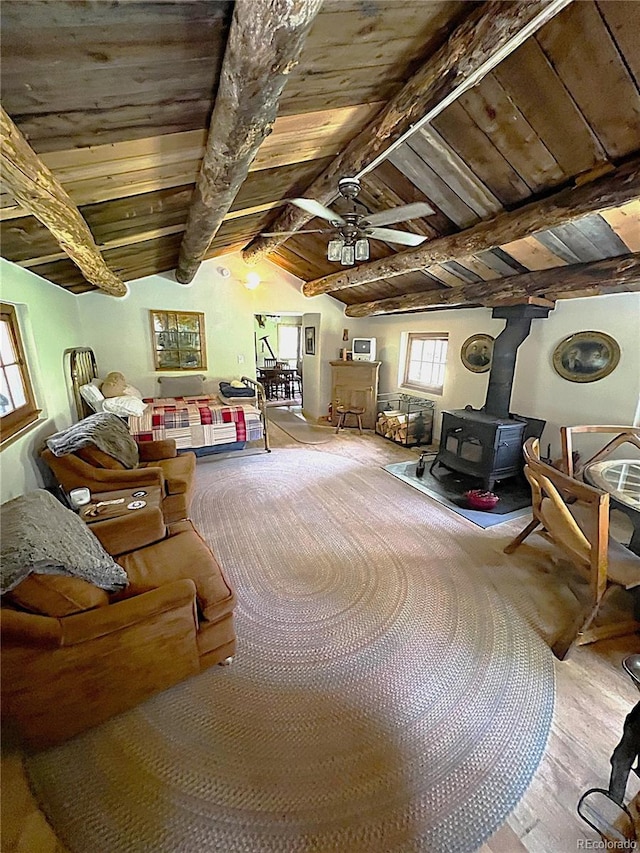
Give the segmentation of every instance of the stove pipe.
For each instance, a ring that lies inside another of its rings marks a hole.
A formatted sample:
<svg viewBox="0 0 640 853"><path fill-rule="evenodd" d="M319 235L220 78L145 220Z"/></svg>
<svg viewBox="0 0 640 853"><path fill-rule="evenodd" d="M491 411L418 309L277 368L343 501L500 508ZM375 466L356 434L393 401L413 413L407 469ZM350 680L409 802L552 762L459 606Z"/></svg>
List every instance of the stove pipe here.
<svg viewBox="0 0 640 853"><path fill-rule="evenodd" d="M492 317L506 319L506 326L496 339L494 343L492 362L484 410L487 414L500 418L508 418L518 348L530 332L532 318L543 318L548 316L550 308L531 305L518 305L492 309Z"/></svg>

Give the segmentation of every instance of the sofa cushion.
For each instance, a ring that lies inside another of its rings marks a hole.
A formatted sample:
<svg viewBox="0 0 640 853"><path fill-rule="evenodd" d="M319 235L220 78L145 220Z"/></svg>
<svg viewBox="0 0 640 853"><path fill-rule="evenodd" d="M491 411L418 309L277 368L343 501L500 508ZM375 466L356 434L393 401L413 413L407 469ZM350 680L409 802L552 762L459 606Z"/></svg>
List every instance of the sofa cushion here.
<svg viewBox="0 0 640 853"><path fill-rule="evenodd" d="M59 618L109 604L109 597L106 591L78 578L55 575L44 575L32 573L22 581L4 597L10 603L32 613Z"/></svg>
<svg viewBox="0 0 640 853"><path fill-rule="evenodd" d="M196 458L194 454L187 453L168 459L158 460L140 464L139 468L154 467L160 467L163 472L165 480L165 487L167 494L183 494L190 490L195 474L195 468Z"/></svg>
<svg viewBox="0 0 640 853"><path fill-rule="evenodd" d="M106 469L121 470L125 470L125 466L113 457L93 445L89 445L75 450L75 455L83 461L95 467Z"/></svg>
<svg viewBox="0 0 640 853"><path fill-rule="evenodd" d="M12 591L30 572L78 577L108 591L118 590L127 585L126 573L108 554L79 516L65 507L48 491L42 489L29 492L2 505L1 510L2 538L0 556L1 592Z"/></svg>
<svg viewBox="0 0 640 853"><path fill-rule="evenodd" d="M223 576L218 563L206 544L197 533L190 521L180 521L169 526L169 538L134 552L118 557L118 562L125 570L129 579L126 597L151 590L171 581L187 578L193 580L196 586L196 596L200 612L206 619L215 620L232 610L235 599Z"/></svg>

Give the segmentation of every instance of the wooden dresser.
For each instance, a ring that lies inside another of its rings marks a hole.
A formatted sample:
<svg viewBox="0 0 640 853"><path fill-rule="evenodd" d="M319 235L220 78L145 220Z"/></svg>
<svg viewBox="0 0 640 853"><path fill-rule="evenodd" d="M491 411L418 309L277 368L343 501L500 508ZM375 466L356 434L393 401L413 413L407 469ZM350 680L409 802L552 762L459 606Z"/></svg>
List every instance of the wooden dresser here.
<svg viewBox="0 0 640 853"><path fill-rule="evenodd" d="M362 424L365 429L374 429L376 420L376 402L378 394L378 373L381 362L351 361L336 360L330 362L332 370L332 424L337 425L338 416L336 408L340 405L349 408L362 406L365 410L362 416Z"/></svg>

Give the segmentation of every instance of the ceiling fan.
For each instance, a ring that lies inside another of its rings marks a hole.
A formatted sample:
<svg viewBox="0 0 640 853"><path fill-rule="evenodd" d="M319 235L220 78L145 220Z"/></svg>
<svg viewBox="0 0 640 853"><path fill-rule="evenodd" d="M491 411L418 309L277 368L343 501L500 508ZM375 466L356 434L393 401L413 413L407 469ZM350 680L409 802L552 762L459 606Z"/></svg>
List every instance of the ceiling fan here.
<svg viewBox="0 0 640 853"><path fill-rule="evenodd" d="M420 202L399 206L379 213L369 214L365 207L355 200L361 189L360 181L354 177L346 177L339 180L338 187L340 195L346 200L348 209L343 212L338 212L312 199L302 198L288 199L289 203L294 204L312 215L326 220L331 223L332 228L311 229L288 232L264 232L262 236L278 236L308 233L330 233L334 235L327 245L327 257L328 261L338 261L344 265L351 265L358 261L365 261L369 259L369 247L368 238L381 240L407 246L417 246L427 238L422 235L386 228L381 226L409 220L432 214L434 210L428 203Z"/></svg>

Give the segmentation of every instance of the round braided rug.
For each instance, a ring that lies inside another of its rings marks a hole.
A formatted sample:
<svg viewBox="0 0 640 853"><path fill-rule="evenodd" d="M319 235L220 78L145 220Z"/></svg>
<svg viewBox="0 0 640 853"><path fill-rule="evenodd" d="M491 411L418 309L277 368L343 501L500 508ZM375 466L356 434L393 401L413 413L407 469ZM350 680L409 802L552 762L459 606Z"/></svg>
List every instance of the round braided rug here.
<svg viewBox="0 0 640 853"><path fill-rule="evenodd" d="M481 532L384 472L331 454L294 449L259 456L200 462L193 516L237 592L238 655L231 668L214 667L72 741L28 759L32 785L56 832L72 853L165 853L208 851L231 853L408 853L412 851L459 853L475 850L502 823L525 790L543 754L553 713L554 679L551 652L476 567L482 558Z"/></svg>

